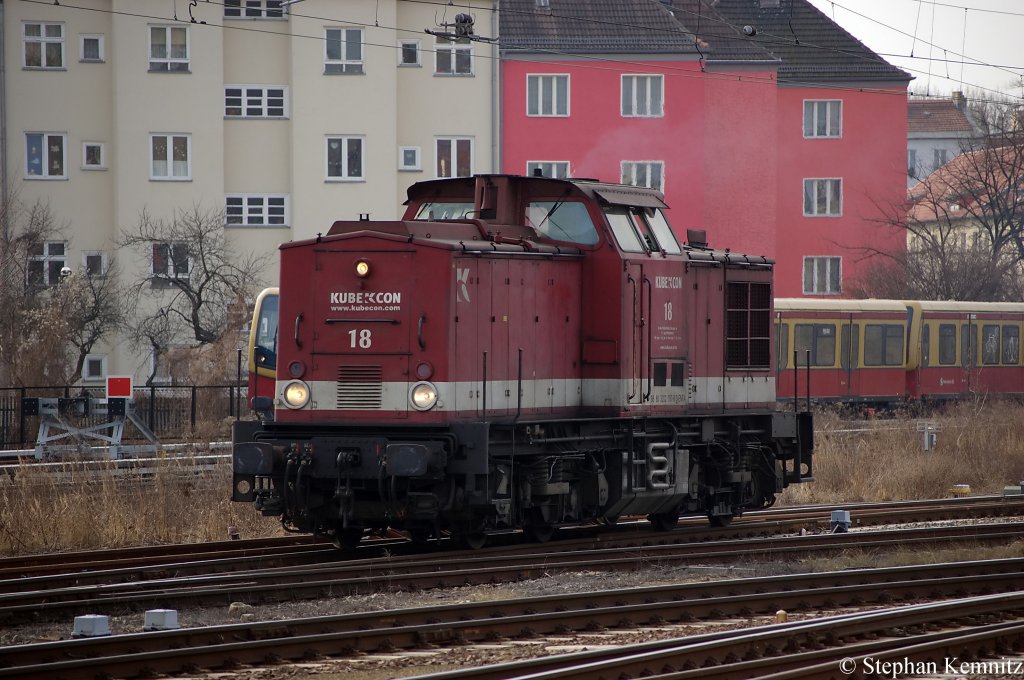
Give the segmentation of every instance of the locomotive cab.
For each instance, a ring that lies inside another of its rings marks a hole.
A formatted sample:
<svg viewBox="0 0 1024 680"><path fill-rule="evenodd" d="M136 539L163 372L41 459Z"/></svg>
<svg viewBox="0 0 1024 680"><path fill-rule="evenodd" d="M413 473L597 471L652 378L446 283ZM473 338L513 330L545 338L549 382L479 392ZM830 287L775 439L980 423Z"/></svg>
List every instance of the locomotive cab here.
<svg viewBox="0 0 1024 680"><path fill-rule="evenodd" d="M274 386L258 385L259 394L273 401L274 419L239 423L234 430L234 500L252 502L265 514L280 515L287 529L333 535L339 544L354 545L367 530L406 529L417 541L451 535L476 546L491 532L518 530L542 540L560 526L645 514L657 528L668 529L681 514L704 514L720 525L746 509L766 507L786 484L810 479L812 439L809 414L776 413L771 351L771 261L678 243L666 217L666 206L658 191L591 181L488 175L413 184L402 221L338 221L324 237L282 245L280 293L260 296L250 343L251 367L274 359Z"/></svg>

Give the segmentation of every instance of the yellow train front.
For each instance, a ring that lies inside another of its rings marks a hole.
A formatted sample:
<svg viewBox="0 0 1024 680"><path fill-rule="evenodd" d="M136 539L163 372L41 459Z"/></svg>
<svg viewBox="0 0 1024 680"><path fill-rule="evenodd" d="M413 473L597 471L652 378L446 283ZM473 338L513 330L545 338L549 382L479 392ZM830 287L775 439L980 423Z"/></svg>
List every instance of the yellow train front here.
<svg viewBox="0 0 1024 680"><path fill-rule="evenodd" d="M493 532L519 530L542 541L560 526L645 514L657 528L668 529L682 514L704 514L721 525L746 509L767 507L787 484L810 480L813 438L810 414L776 410L772 339L771 261L709 249L696 234L688 246L677 243L660 192L591 181L490 175L419 183L411 187L403 220L338 222L323 237L282 245L280 290L264 293L256 309L250 346L254 404L263 417L235 425L233 500L253 503L265 514L280 515L287 529L333 535L340 545L353 545L368 531L406 529L416 541L449 535L475 547Z"/></svg>

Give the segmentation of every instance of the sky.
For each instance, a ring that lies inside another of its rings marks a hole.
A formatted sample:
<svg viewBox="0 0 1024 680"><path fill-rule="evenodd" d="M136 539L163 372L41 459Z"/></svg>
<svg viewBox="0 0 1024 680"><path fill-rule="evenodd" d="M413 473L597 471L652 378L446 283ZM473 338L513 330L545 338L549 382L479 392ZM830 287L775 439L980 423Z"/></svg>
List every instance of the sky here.
<svg viewBox="0 0 1024 680"><path fill-rule="evenodd" d="M1024 0L808 0L859 40L888 61L906 70L915 77L910 86L914 92L935 95L947 95L956 89L985 88L1024 98L1021 79L1024 74ZM992 96L992 92L983 89L981 96Z"/></svg>

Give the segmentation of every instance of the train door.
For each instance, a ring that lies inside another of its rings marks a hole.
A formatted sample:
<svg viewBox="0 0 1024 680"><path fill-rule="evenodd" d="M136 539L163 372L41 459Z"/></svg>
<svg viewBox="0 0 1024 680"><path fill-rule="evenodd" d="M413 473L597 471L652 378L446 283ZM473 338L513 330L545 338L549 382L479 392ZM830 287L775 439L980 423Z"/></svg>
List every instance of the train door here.
<svg viewBox="0 0 1024 680"><path fill-rule="evenodd" d="M978 326L975 315L969 313L963 322L960 329L961 366L963 375L961 382L960 394L969 393L976 389L978 381Z"/></svg>
<svg viewBox="0 0 1024 680"><path fill-rule="evenodd" d="M840 337L840 367L843 378L841 382L845 382L845 386L840 386L841 393L847 398L859 395L861 387L861 375L858 369L859 361L859 326L855 323L853 314L848 314L842 321Z"/></svg>
<svg viewBox="0 0 1024 680"><path fill-rule="evenodd" d="M647 320L650 315L650 292L648 288L649 282L645 281L643 263L627 262L625 276L625 293L628 304L623 307L628 310L626 322L629 329L630 344L629 351L629 370L627 382L627 404L640 404L644 402L646 386L645 377L648 373L647 364L650 358L649 327Z"/></svg>

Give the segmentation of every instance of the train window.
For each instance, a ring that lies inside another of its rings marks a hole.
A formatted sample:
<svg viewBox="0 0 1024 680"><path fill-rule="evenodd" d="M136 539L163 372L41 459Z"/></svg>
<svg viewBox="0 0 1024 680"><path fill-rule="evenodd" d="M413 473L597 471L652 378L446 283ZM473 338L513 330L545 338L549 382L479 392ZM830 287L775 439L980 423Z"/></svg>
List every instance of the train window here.
<svg viewBox="0 0 1024 680"><path fill-rule="evenodd" d="M961 366L965 368L971 368L976 365L977 343L977 327L969 323L961 326Z"/></svg>
<svg viewBox="0 0 1024 680"><path fill-rule="evenodd" d="M563 241L584 245L592 245L597 243L599 239L598 234L585 205L581 202L563 201L534 201L529 203L526 209L526 225L532 227L541 235L554 240Z"/></svg>
<svg viewBox="0 0 1024 680"><path fill-rule="evenodd" d="M681 250L673 232L664 215L663 211L659 209L646 209L643 213L649 226L662 250L668 253L675 254L681 253Z"/></svg>
<svg viewBox="0 0 1024 680"><path fill-rule="evenodd" d="M427 202L422 205L418 211L414 219L421 220L446 220L465 219L471 216L475 209L473 202L439 202Z"/></svg>
<svg viewBox="0 0 1024 680"><path fill-rule="evenodd" d="M864 330L864 366L899 366L903 364L904 354L904 326L895 324L867 324Z"/></svg>
<svg viewBox="0 0 1024 680"><path fill-rule="evenodd" d="M795 328L795 345L794 349L797 354L797 366L807 366L806 356L809 350L811 354L810 361L811 366L834 366L835 360L836 339L835 326L831 324L797 324Z"/></svg>
<svg viewBox="0 0 1024 680"><path fill-rule="evenodd" d="M921 348L921 363L922 367L928 367L930 364L930 327L927 323L922 325Z"/></svg>
<svg viewBox="0 0 1024 680"><path fill-rule="evenodd" d="M982 365L994 365L999 363L1000 355L1000 330L998 325L992 324L987 324L982 327Z"/></svg>
<svg viewBox="0 0 1024 680"><path fill-rule="evenodd" d="M667 364L663 362L654 362L654 375L653 379L655 387L663 387L667 385Z"/></svg>
<svg viewBox="0 0 1024 680"><path fill-rule="evenodd" d="M956 364L956 327L952 324L940 324L939 329L939 357L939 365L943 365L947 366Z"/></svg>
<svg viewBox="0 0 1024 680"><path fill-rule="evenodd" d="M259 365L268 368L276 368L276 353L279 307L279 297L275 295L266 295L260 304L256 323L255 344L254 348L263 358Z"/></svg>
<svg viewBox="0 0 1024 680"><path fill-rule="evenodd" d="M782 370L789 367L788 359L789 355L789 324L781 323L775 323L775 333L776 365L778 370Z"/></svg>
<svg viewBox="0 0 1024 680"><path fill-rule="evenodd" d="M840 345L840 366L845 369L854 368L858 367L859 347L859 329L851 323L847 323L842 326Z"/></svg>
<svg viewBox="0 0 1024 680"><path fill-rule="evenodd" d="M1015 326L1006 325L1002 327L1002 363L1008 365L1017 365L1019 362L1019 328Z"/></svg>
<svg viewBox="0 0 1024 680"><path fill-rule="evenodd" d="M645 250L636 231L632 220L626 209L615 207L605 209L605 214L619 247L626 252L644 252Z"/></svg>

